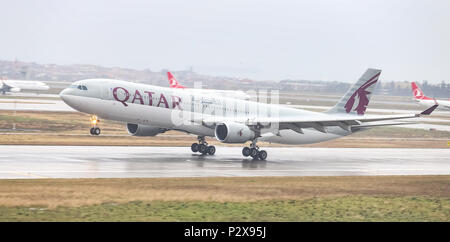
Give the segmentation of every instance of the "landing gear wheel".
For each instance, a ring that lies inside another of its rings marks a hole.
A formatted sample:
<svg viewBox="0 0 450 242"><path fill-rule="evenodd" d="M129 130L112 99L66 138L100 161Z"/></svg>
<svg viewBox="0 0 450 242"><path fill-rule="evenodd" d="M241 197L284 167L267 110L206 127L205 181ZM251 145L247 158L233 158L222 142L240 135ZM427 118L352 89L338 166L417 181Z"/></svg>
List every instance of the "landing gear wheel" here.
<svg viewBox="0 0 450 242"><path fill-rule="evenodd" d="M267 157L267 152L264 150L262 150L258 152L259 159L261 160L265 160Z"/></svg>
<svg viewBox="0 0 450 242"><path fill-rule="evenodd" d="M242 150L242 152L243 156L247 157L250 156L254 159L252 160L259 160L257 159L264 160L267 158L267 152L264 150L259 150L259 148L257 145L257 139L254 139L250 145L250 147L244 147Z"/></svg>
<svg viewBox="0 0 450 242"><path fill-rule="evenodd" d="M93 135L100 135L101 131L98 127L97 125L100 121L96 115L92 115L90 118L92 126L92 128L90 130L90 134Z"/></svg>
<svg viewBox="0 0 450 242"><path fill-rule="evenodd" d="M199 151L199 144L195 143L194 142L191 146L192 153L193 151L194 153Z"/></svg>
<svg viewBox="0 0 450 242"><path fill-rule="evenodd" d="M206 154L207 152L207 146L203 144L199 144L199 148L198 151L203 154Z"/></svg>
<svg viewBox="0 0 450 242"><path fill-rule="evenodd" d="M256 154L253 155L252 153L251 157L255 160L259 159L259 151L256 151Z"/></svg>
<svg viewBox="0 0 450 242"><path fill-rule="evenodd" d="M258 156L258 150L255 148L250 148L250 156L254 158Z"/></svg>
<svg viewBox="0 0 450 242"><path fill-rule="evenodd" d="M198 143L193 143L191 146L192 153L193 152L199 152L203 155L208 155L206 154L213 155L214 155L216 151L216 148L213 146L208 146L208 144L205 140L205 137L203 136L198 136L197 139L198 139Z"/></svg>
<svg viewBox="0 0 450 242"><path fill-rule="evenodd" d="M207 149L207 153L210 155L214 155L216 150L215 146L208 146Z"/></svg>
<svg viewBox="0 0 450 242"><path fill-rule="evenodd" d="M242 152L243 156L248 157L251 153L251 149L248 147L244 147L242 150Z"/></svg>

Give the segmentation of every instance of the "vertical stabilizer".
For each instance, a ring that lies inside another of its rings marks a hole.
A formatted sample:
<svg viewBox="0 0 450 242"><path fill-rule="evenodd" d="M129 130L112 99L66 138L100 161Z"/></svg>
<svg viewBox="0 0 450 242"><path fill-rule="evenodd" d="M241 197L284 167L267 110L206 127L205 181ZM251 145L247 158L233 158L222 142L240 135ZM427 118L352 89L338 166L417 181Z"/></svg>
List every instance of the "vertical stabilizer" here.
<svg viewBox="0 0 450 242"><path fill-rule="evenodd" d="M360 115L364 115L374 89L381 73L381 70L369 68L360 78L347 92L334 107L327 111L327 113L344 113Z"/></svg>
<svg viewBox="0 0 450 242"><path fill-rule="evenodd" d="M414 81L413 83L412 81L411 86L415 99L426 100L433 100L430 98L425 96L421 89L420 89Z"/></svg>
<svg viewBox="0 0 450 242"><path fill-rule="evenodd" d="M172 88L185 88L184 86L180 85L173 75L172 74L171 72L167 72L167 74L169 82L169 87Z"/></svg>

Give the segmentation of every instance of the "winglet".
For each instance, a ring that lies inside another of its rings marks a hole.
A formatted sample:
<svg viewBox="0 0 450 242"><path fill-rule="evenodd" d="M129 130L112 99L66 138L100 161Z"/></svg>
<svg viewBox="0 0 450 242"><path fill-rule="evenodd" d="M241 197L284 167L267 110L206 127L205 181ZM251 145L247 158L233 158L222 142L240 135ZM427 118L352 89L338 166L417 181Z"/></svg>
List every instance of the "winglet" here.
<svg viewBox="0 0 450 242"><path fill-rule="evenodd" d="M431 107L425 110L419 114L415 115L417 116L426 115L430 115L438 106L438 104L436 104Z"/></svg>

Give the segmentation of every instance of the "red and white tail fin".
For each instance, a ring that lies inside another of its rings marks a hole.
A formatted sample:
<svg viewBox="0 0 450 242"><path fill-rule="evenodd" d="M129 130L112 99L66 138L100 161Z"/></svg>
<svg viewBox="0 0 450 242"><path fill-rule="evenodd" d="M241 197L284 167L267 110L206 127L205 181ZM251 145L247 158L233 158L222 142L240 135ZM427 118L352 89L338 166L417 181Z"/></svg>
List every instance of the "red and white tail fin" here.
<svg viewBox="0 0 450 242"><path fill-rule="evenodd" d="M411 82L411 85L414 97L416 98L414 99L427 100L433 100L430 98L425 96L422 91L416 84L415 82Z"/></svg>
<svg viewBox="0 0 450 242"><path fill-rule="evenodd" d="M171 72L167 72L167 74L169 82L169 87L172 88L185 88L184 86L180 85L172 74Z"/></svg>

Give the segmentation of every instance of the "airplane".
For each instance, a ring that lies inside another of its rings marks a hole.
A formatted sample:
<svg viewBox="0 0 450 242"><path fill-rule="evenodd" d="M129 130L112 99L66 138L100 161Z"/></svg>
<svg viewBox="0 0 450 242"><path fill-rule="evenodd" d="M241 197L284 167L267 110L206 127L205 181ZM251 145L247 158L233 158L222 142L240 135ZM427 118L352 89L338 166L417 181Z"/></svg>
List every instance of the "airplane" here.
<svg viewBox="0 0 450 242"><path fill-rule="evenodd" d="M169 82L169 87L172 88L176 88L183 89L200 93L210 94L221 95L226 97L230 97L242 99L249 100L250 96L246 93L242 91L238 90L234 91L235 90L227 90L207 89L198 89L188 88L180 84L179 83L175 78L171 72L167 72L167 74Z"/></svg>
<svg viewBox="0 0 450 242"><path fill-rule="evenodd" d="M411 82L411 85L413 93L415 100L419 105L427 107L430 107L436 104L440 105L439 106L439 109L450 110L450 99L446 100L439 99L439 100L425 96L421 89L419 88L415 82Z"/></svg>
<svg viewBox="0 0 450 242"><path fill-rule="evenodd" d="M377 126L406 124L401 122L381 123L377 121L383 121L412 118L431 114L438 105L433 106L418 114L388 115L364 115L369 102L371 95L382 70L368 69L362 76L347 92L334 107L322 113L293 108L269 103L263 103L211 95L183 91L179 89L162 87L110 79L87 79L74 82L71 86L63 90L59 95L64 102L78 111L107 119L126 123L126 129L130 135L139 136L154 136L170 130L176 130L196 135L199 142L191 144L191 150L206 155L212 155L216 152L216 148L207 144L205 137L213 137L223 143L239 143L244 144L250 141L250 145L242 149L243 156L263 160L267 159L267 152L259 148L257 142L261 141L284 144L307 144L321 142L342 137Z"/></svg>
<svg viewBox="0 0 450 242"><path fill-rule="evenodd" d="M6 94L6 92L19 92L22 90L42 91L49 90L50 87L44 83L39 81L33 81L13 80L0 80L0 92L2 92L2 94Z"/></svg>

